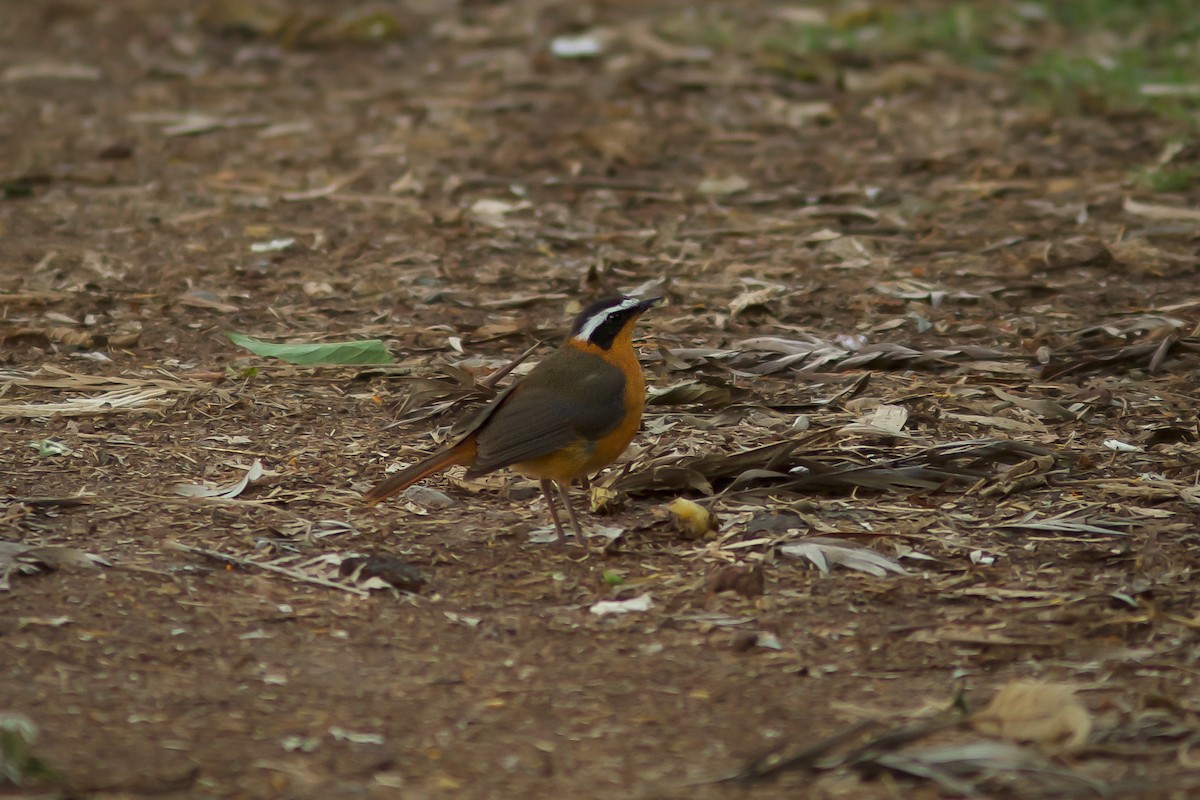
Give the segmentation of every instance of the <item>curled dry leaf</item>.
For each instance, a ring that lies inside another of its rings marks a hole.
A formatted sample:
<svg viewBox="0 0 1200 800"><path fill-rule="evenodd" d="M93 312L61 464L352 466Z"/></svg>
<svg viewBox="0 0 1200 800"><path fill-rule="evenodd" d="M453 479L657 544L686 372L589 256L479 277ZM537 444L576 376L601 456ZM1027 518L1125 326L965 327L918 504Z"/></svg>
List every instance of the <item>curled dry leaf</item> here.
<svg viewBox="0 0 1200 800"><path fill-rule="evenodd" d="M1125 517L1096 515L1089 513L1089 509L1071 509L1062 513L1046 518L1039 517L1037 511L1030 511L1017 518L993 524L998 528L1020 528L1076 534L1086 533L1115 536L1128 535L1128 529L1136 524L1134 520Z"/></svg>
<svg viewBox="0 0 1200 800"><path fill-rule="evenodd" d="M623 492L604 487L592 485L589 490L589 508L592 514L612 514L626 503L627 497Z"/></svg>
<svg viewBox="0 0 1200 800"><path fill-rule="evenodd" d="M1019 776L1036 781L1044 781L1043 785L1057 785L1059 776L1028 750L1007 742L991 741L955 742L885 752L865 760L859 767L870 765L883 767L889 770L936 783L942 791L953 796L972 797L986 796L984 782L988 777L1005 776L1010 780Z"/></svg>
<svg viewBox="0 0 1200 800"><path fill-rule="evenodd" d="M176 494L188 497L217 498L229 500L237 498L247 487L267 474L260 460L256 459L247 469L241 478L227 485L212 487L196 484L177 484L173 490Z"/></svg>
<svg viewBox="0 0 1200 800"><path fill-rule="evenodd" d="M908 412L903 406L887 404L880 404L874 411L859 422L848 425L841 429L841 433L848 433L889 437L894 436L905 436L903 428L908 418Z"/></svg>
<svg viewBox="0 0 1200 800"><path fill-rule="evenodd" d="M383 745L385 742L385 738L382 734L369 732L358 732L349 730L334 726L329 729L329 732L335 741L346 742L354 744L368 744Z"/></svg>
<svg viewBox="0 0 1200 800"><path fill-rule="evenodd" d="M1072 686L1031 681L1016 681L1006 685L999 690L987 707L973 715L970 720L972 727L980 733L1019 742L1032 742L1048 752L1068 752L1077 750L1085 744L1091 731L1091 719L1088 711L1079 701Z"/></svg>
<svg viewBox="0 0 1200 800"><path fill-rule="evenodd" d="M783 286L768 286L743 292L730 303L730 316L735 319L749 309L766 307L768 303L783 292Z"/></svg>
<svg viewBox="0 0 1200 800"><path fill-rule="evenodd" d="M1007 392L997 387L992 387L991 390L998 399L1023 409L1030 411L1044 419L1051 420L1076 420L1077 415L1053 400L1042 398L1024 398Z"/></svg>
<svg viewBox="0 0 1200 800"><path fill-rule="evenodd" d="M425 507L438 509L451 507L456 503L453 499L444 493L430 487L419 485L414 485L407 488L402 494L405 499Z"/></svg>
<svg viewBox="0 0 1200 800"><path fill-rule="evenodd" d="M1044 484L1046 474L1053 469L1055 461L1053 454L1044 454L1022 461L1003 471L980 492L982 497L1001 497L1031 489Z"/></svg>
<svg viewBox="0 0 1200 800"><path fill-rule="evenodd" d="M226 336L236 345L262 357L275 358L292 364L305 365L379 365L393 364L393 359L380 339L367 339L352 341L313 343L279 343L262 341L239 333L227 332Z"/></svg>
<svg viewBox="0 0 1200 800"><path fill-rule="evenodd" d="M868 548L853 546L839 540L826 537L812 537L793 543L782 545L778 550L785 555L810 560L823 574L828 574L832 565L841 565L849 569L863 572L879 577L884 577L890 572L903 575L909 572L892 559Z"/></svg>

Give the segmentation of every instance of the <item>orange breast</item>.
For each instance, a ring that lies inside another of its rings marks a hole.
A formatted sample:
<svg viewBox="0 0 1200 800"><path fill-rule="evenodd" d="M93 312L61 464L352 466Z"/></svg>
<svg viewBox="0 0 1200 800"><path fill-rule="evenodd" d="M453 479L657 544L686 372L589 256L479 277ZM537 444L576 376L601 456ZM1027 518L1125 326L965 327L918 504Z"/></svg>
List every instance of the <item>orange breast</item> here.
<svg viewBox="0 0 1200 800"><path fill-rule="evenodd" d="M596 442L589 458L582 464L577 476L592 473L610 464L622 455L639 430L645 402L645 385L639 369L636 373L636 380L629 380L625 391L625 406L626 414L623 423Z"/></svg>

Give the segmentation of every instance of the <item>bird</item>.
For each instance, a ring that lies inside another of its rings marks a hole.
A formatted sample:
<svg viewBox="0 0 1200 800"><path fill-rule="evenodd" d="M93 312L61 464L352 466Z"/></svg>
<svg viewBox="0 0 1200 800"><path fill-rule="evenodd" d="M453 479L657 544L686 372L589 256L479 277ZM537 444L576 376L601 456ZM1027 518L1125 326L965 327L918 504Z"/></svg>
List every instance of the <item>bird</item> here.
<svg viewBox="0 0 1200 800"><path fill-rule="evenodd" d="M576 479L587 485L588 476L615 461L628 447L640 427L645 401L645 382L632 341L636 321L645 312L662 301L662 297L615 296L592 303L577 316L563 345L503 391L478 412L455 443L392 475L365 493L365 500L372 506L433 474L455 465L467 465L466 478L473 478L507 467L521 475L538 480L553 521L559 545L567 541L551 491L556 486L563 499L577 543L585 544L585 538L570 501L569 488Z"/></svg>

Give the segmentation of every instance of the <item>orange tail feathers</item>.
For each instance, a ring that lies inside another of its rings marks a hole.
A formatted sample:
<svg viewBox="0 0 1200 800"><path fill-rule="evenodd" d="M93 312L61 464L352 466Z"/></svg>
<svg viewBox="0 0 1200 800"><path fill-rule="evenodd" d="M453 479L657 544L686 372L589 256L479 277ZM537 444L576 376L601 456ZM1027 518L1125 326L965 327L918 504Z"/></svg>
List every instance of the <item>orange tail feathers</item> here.
<svg viewBox="0 0 1200 800"><path fill-rule="evenodd" d="M396 473L369 490L364 496L369 505L373 505L405 489L426 477L454 465L468 465L474 461L476 451L473 439L467 439L446 450L432 456Z"/></svg>

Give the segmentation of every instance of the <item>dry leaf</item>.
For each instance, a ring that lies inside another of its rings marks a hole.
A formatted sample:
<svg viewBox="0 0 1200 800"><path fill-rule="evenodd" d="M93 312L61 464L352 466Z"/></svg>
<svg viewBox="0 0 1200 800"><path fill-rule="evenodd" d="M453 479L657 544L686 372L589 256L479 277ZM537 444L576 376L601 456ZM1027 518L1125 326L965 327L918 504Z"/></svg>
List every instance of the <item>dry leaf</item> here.
<svg viewBox="0 0 1200 800"><path fill-rule="evenodd" d="M931 85L937 77L933 69L927 65L916 63L901 62L878 69L857 71L849 69L842 74L842 81L846 91L873 94L891 94Z"/></svg>
<svg viewBox="0 0 1200 800"><path fill-rule="evenodd" d="M743 292L730 303L730 318L736 318L748 309L754 307L764 307L774 298L783 293L783 286L770 286Z"/></svg>
<svg viewBox="0 0 1200 800"><path fill-rule="evenodd" d="M590 613L599 616L640 612L646 611L653 606L651 593L646 593L635 597L624 600L600 601L592 605L589 609Z"/></svg>
<svg viewBox="0 0 1200 800"><path fill-rule="evenodd" d="M14 65L7 68L0 75L0 81L10 84L33 80L58 80L90 82L100 80L103 74L99 68L86 64L62 62L40 61Z"/></svg>
<svg viewBox="0 0 1200 800"><path fill-rule="evenodd" d="M996 397L1006 402L1023 409L1031 411L1044 419L1055 420L1076 420L1077 415L1053 400L1041 398L1024 398L1007 392L997 387L992 387L991 390Z"/></svg>
<svg viewBox="0 0 1200 800"><path fill-rule="evenodd" d="M1181 208L1158 204L1144 203L1128 197L1123 201L1123 209L1128 213L1154 220L1180 220L1200 222L1200 209Z"/></svg>
<svg viewBox="0 0 1200 800"><path fill-rule="evenodd" d="M1001 688L986 708L971 716L970 723L978 733L1019 742L1031 742L1050 752L1075 751L1085 744L1091 730L1091 719L1088 711L1079 701L1072 686L1031 681L1015 681Z"/></svg>
<svg viewBox="0 0 1200 800"><path fill-rule="evenodd" d="M1055 465L1054 455L1046 454L1020 462L1005 470L980 492L983 497L992 497L1005 496L1018 492L1025 491L1045 483L1045 476Z"/></svg>
<svg viewBox="0 0 1200 800"><path fill-rule="evenodd" d="M1006 742L986 741L968 741L943 744L885 752L871 759L872 764L884 767L890 770L935 782L945 794L960 797L981 797L991 795L982 791L979 781L987 776L1003 775L1012 776L1022 774L1028 777L1042 775L1055 776L1032 752Z"/></svg>
<svg viewBox="0 0 1200 800"><path fill-rule="evenodd" d="M839 565L879 577L885 577L888 572L904 575L909 573L894 560L871 549L849 545L840 540L823 537L815 537L780 546L779 550L782 554L809 560L824 574L828 574L832 565Z"/></svg>
<svg viewBox="0 0 1200 800"><path fill-rule="evenodd" d="M804 127L816 121L832 121L838 116L832 104L824 100L800 102L791 101L772 95L767 98L766 113L772 120L780 124L796 128Z"/></svg>
<svg viewBox="0 0 1200 800"><path fill-rule="evenodd" d="M729 195L745 191L750 187L750 181L738 175L734 174L723 176L712 176L701 181L697 188L698 192L705 195L716 196Z"/></svg>
<svg viewBox="0 0 1200 800"><path fill-rule="evenodd" d="M881 404L873 412L858 423L853 423L842 428L841 433L848 433L872 435L889 437L896 436L907 436L902 430L908 418L908 411L902 406L885 404Z"/></svg>
<svg viewBox="0 0 1200 800"><path fill-rule="evenodd" d="M243 476L238 480L224 486L212 487L196 484L177 484L174 488L174 493L189 497L231 499L237 498L247 487L267 474L260 460L256 459L246 470Z"/></svg>
<svg viewBox="0 0 1200 800"><path fill-rule="evenodd" d="M627 42L633 49L643 51L659 61L668 62L707 62L713 59L713 51L709 48L697 45L685 45L669 42L657 35L649 24L643 21L633 21L625 26L625 37Z"/></svg>
<svg viewBox="0 0 1200 800"><path fill-rule="evenodd" d="M1131 237L1109 245L1114 261L1121 265L1131 267L1142 273L1154 275L1159 274L1175 265L1183 267L1191 267L1200 262L1194 251L1167 250L1141 237Z"/></svg>
<svg viewBox="0 0 1200 800"><path fill-rule="evenodd" d="M509 214L530 208L531 204L526 201L511 202L503 200L483 198L474 202L466 213L469 218L479 223L496 228L507 228L510 224L505 217Z"/></svg>
<svg viewBox="0 0 1200 800"><path fill-rule="evenodd" d="M238 306L223 300L213 292L202 290L192 290L180 296L179 301L182 305L194 308L216 311L222 313L233 313L239 310Z"/></svg>
<svg viewBox="0 0 1200 800"><path fill-rule="evenodd" d="M625 504L627 497L624 493L605 487L593 485L588 489L589 509L592 514L612 514Z"/></svg>
<svg viewBox="0 0 1200 800"><path fill-rule="evenodd" d="M645 165L656 158L661 145L659 138L654 131L642 122L635 119L617 118L584 128L579 135L583 143L604 158L607 163L618 163L633 166Z"/></svg>

